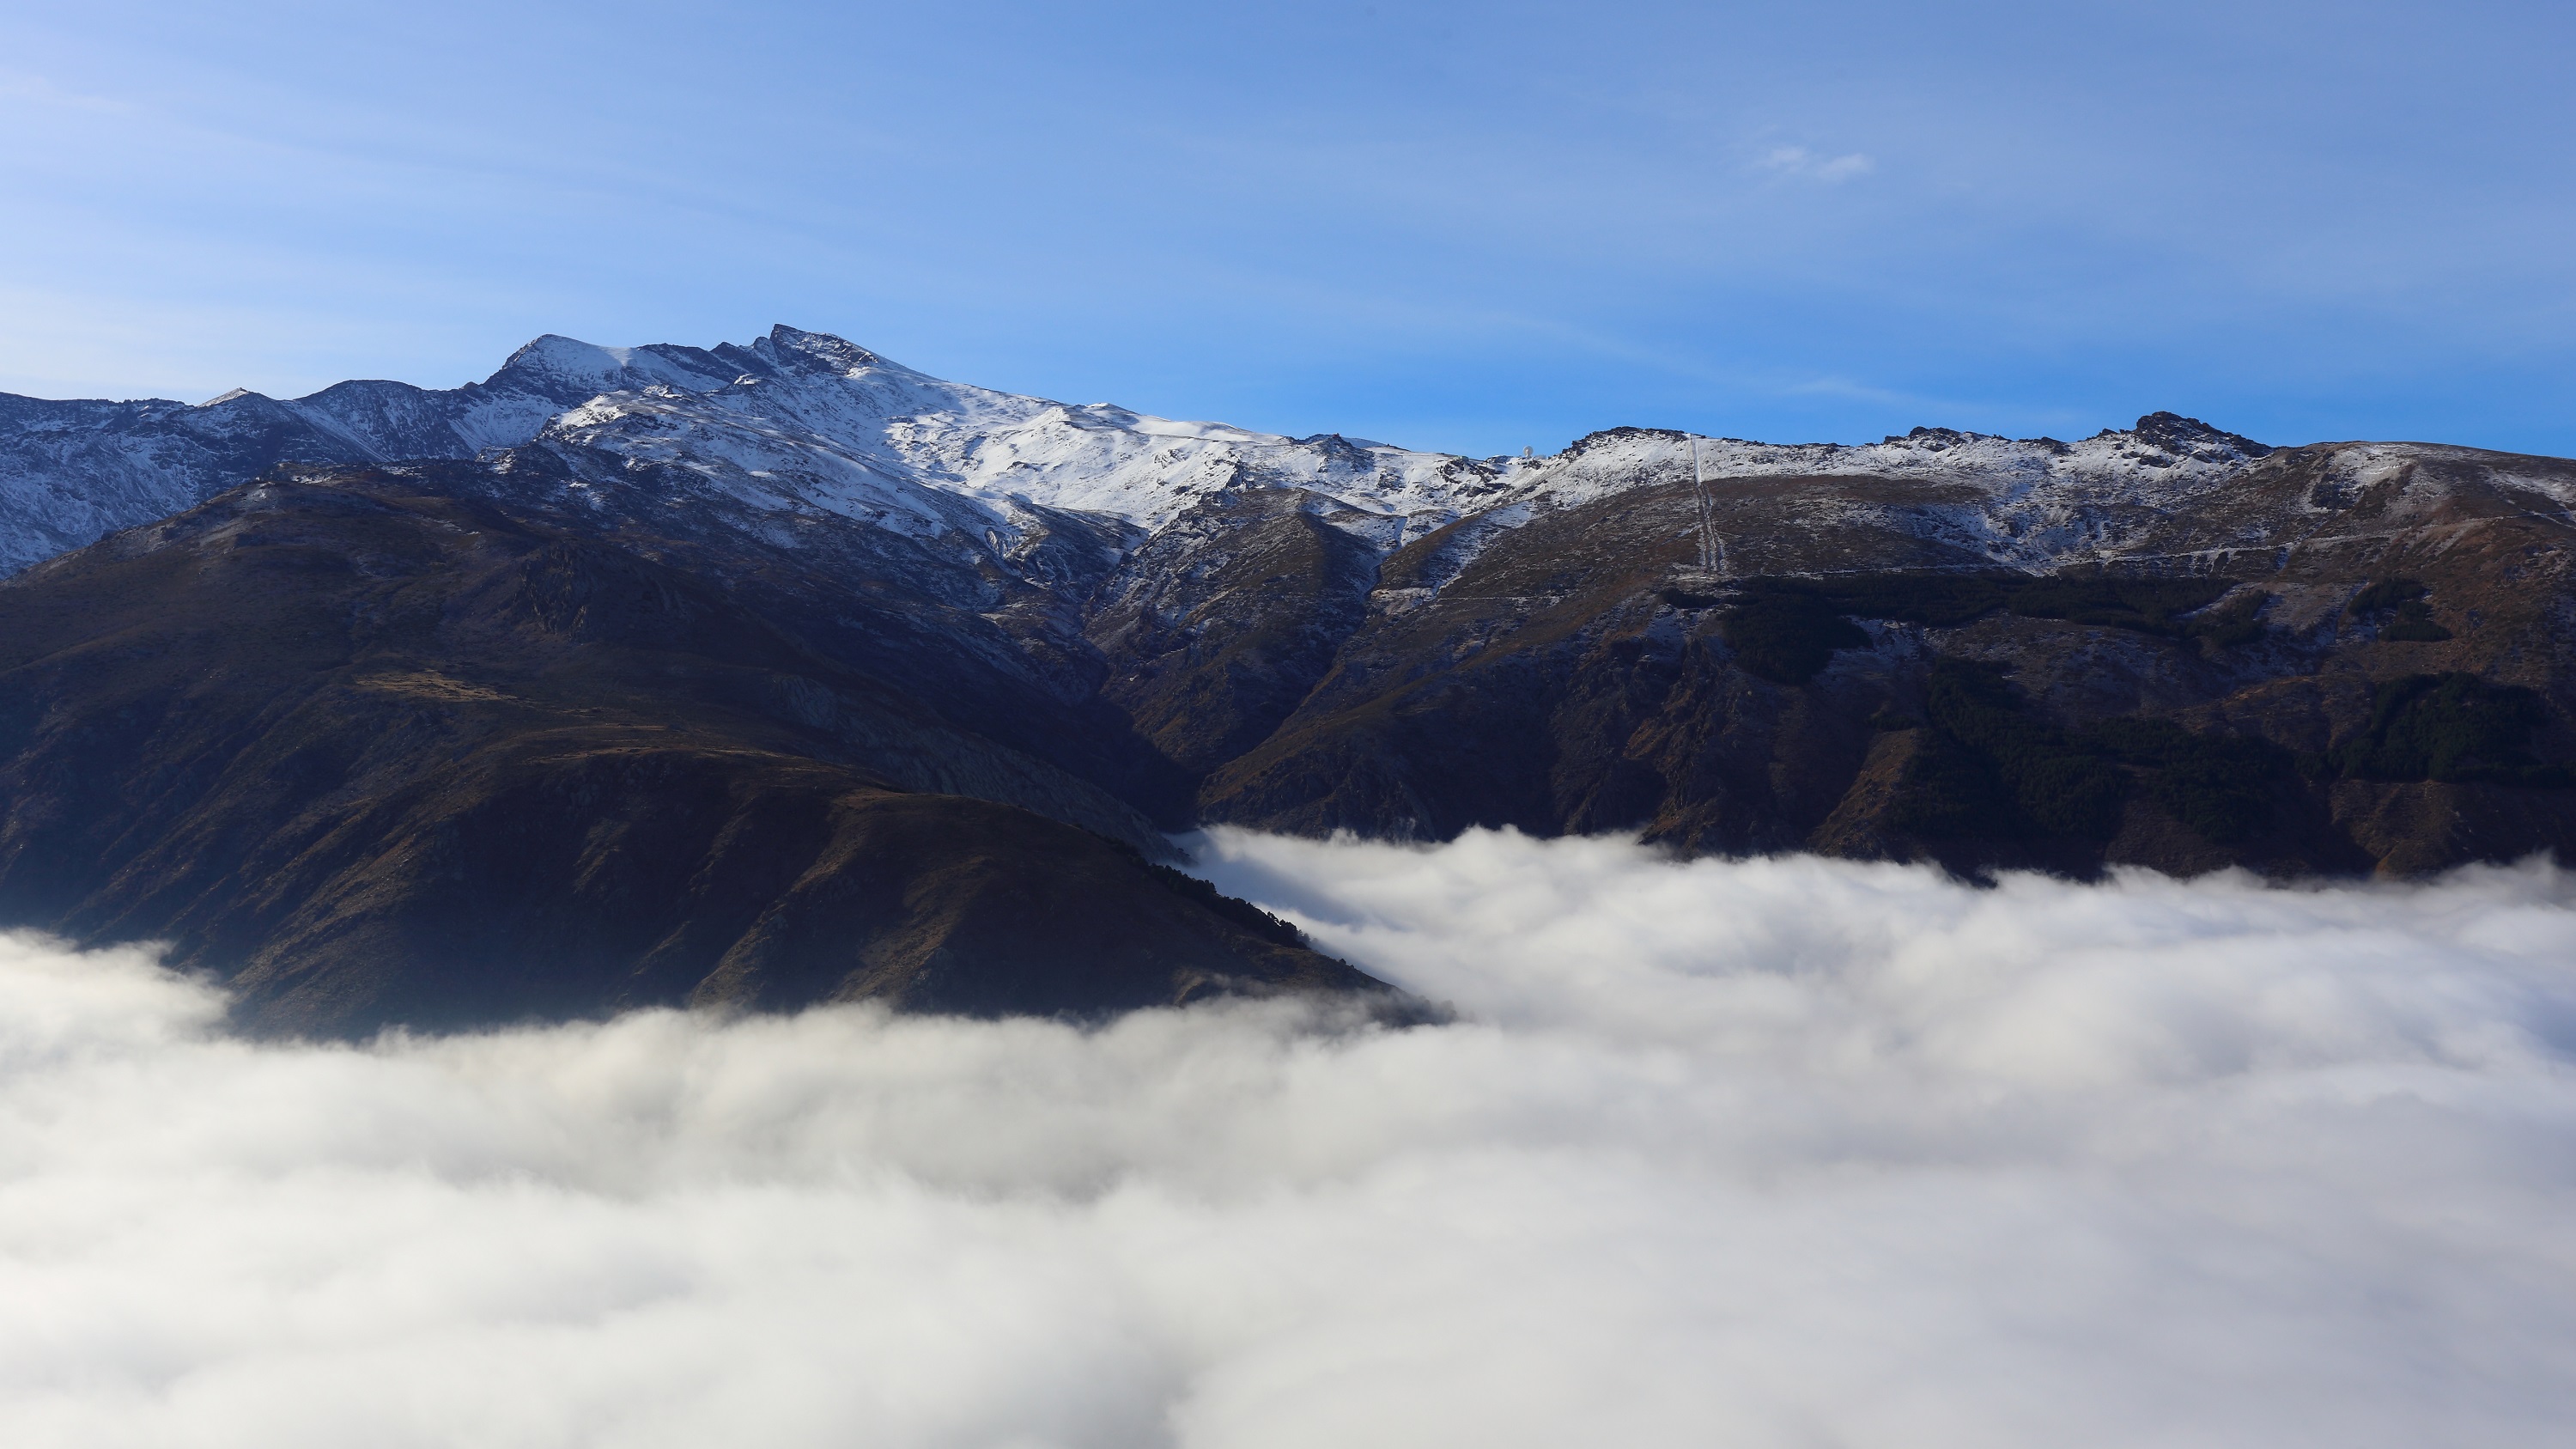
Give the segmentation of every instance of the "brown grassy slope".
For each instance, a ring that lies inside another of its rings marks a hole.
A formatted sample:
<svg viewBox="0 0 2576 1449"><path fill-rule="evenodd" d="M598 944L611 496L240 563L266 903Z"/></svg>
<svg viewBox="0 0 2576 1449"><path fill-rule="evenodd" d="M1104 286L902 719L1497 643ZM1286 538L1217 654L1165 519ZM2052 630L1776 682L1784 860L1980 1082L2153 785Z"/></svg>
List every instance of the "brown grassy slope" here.
<svg viewBox="0 0 2576 1449"><path fill-rule="evenodd" d="M2233 863L2286 872L2380 869L2405 873L2547 849L2576 854L2576 791L2428 781L2281 781L2268 824L2253 837L2216 845L2136 799L2108 840L1911 839L1895 827L1906 767L1873 757L1875 720L1919 717L1935 659L1977 660L2004 668L2043 721L2075 729L2118 715L2170 719L2196 731L2267 738L2293 753L2322 756L2363 730L2380 683L2455 670L2538 692L2550 716L2531 744L2543 761L2576 760L2576 599L2569 590L2576 526L2528 477L2567 463L2443 449L2392 455L2339 445L2276 454L2193 514L2147 519L2106 565L2151 575L2222 575L2249 581L2227 606L2254 608L2259 637L2226 644L1998 611L1954 627L1867 620L1868 646L1841 650L1812 680L1785 684L1749 673L1722 633L1727 585L1690 570L1696 524L1688 486L1640 488L1485 537L1461 569L1463 523L1390 558L1368 620L1339 651L1331 671L1271 737L1209 775L1199 798L1210 818L1275 829L1443 837L1472 825L1511 825L1537 834L1636 829L1687 849L1731 852L1805 848L2086 872L2116 862L2188 872ZM1728 479L1716 491L1731 578L1984 566L1984 558L1930 517L1944 485L1839 477ZM2346 607L2367 583L2417 578L2446 641L2405 640Z"/></svg>
<svg viewBox="0 0 2576 1449"><path fill-rule="evenodd" d="M1092 1013L1228 990L1369 985L1340 963L1260 939L1170 891L1118 836L1147 839L1142 818L1096 787L956 726L930 706L819 655L698 576L470 502L382 479L261 485L43 567L0 587L0 913L88 940L170 938L180 962L229 976L251 1021L272 1028L350 1034L393 1022L436 1028L694 999L783 1005L861 995L935 1011Z"/></svg>
<svg viewBox="0 0 2576 1449"><path fill-rule="evenodd" d="M1677 611L1657 595L1696 550L1690 486L1640 488L1497 535L1430 600L1380 612L1344 647L1331 672L1275 735L1210 777L1201 800L1212 817L1285 829L1446 836L1472 825L1510 825L1539 834L1644 828L1697 849L1793 849L1830 810L1867 751L1867 717L1889 692L1883 682L1826 680L1819 691L1782 691L1735 670L1703 612ZM1758 479L1734 486L1738 512L1783 520L1779 537L1738 528L1732 562L1750 572L1824 559L1888 559L1887 568L1960 563L1970 555L1863 521L1826 522L1854 493L1851 479ZM1384 576L1407 582L1450 541L1434 533L1390 559Z"/></svg>

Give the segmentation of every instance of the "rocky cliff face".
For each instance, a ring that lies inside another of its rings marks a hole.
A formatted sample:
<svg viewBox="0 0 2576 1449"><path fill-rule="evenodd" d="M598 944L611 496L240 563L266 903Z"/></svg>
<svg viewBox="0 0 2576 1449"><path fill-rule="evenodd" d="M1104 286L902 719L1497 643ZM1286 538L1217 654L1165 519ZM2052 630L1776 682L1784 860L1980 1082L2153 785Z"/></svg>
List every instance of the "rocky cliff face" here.
<svg viewBox="0 0 2576 1449"><path fill-rule="evenodd" d="M929 1007L1060 1010L1351 978L1146 865L1163 831L1199 821L1435 839L1474 825L1642 833L1690 851L1806 850L1994 868L2413 872L2576 845L2576 606L2568 576L2576 464L2419 443L2273 448L2167 413L2075 443L1921 429L1874 444L1777 446L1621 427L1548 458L1450 458L1329 435L1295 440L933 380L838 339L781 328L748 347L606 349L545 337L480 385L444 392L356 382L288 403L0 404L0 545L32 561L120 525L126 531L1 583L0 907L84 936L170 934L282 1023L476 1019L633 999L801 1000L856 992Z"/></svg>

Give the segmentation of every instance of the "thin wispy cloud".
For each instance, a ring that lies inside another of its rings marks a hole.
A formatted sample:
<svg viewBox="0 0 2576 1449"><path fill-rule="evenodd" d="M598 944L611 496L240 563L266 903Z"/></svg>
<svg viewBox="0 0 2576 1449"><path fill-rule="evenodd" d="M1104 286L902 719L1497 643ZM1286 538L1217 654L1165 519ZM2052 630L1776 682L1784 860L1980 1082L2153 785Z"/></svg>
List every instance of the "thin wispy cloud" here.
<svg viewBox="0 0 2576 1449"><path fill-rule="evenodd" d="M1772 147L1755 162L1761 168L1773 172L1812 179L1828 183L1840 183L1869 173L1875 169L1874 159L1863 153L1848 153L1836 156L1827 156L1803 146Z"/></svg>
<svg viewBox="0 0 2576 1449"><path fill-rule="evenodd" d="M220 997L131 950L81 954L20 935L0 943L0 1439L22 1444L139 1445L1297 1445L2287 1445L2554 1444L2576 1403L2576 1270L2563 1229L2576 1200L2576 892L2551 870L2473 870L2429 888L2271 889L2241 878L1961 886L1923 870L1807 860L1674 863L1636 845L1481 834L1429 850L1226 834L1207 842L1205 868L1460 1015L1449 1025L1394 1031L1279 1002L1135 1015L1103 1028L894 1018L860 1008L718 1021L678 1014L359 1048L242 1043L222 1031Z"/></svg>

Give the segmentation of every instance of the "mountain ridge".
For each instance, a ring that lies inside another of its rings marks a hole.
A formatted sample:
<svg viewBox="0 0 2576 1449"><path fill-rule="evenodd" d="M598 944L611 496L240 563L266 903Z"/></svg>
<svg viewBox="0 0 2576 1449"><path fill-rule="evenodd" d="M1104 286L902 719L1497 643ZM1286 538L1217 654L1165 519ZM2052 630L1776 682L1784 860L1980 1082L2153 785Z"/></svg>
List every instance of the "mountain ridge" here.
<svg viewBox="0 0 2576 1449"><path fill-rule="evenodd" d="M1362 979L1155 875L1166 833L1204 824L1434 840L1477 826L1639 835L1688 854L1793 851L2090 876L2116 867L2401 876L2576 846L2576 463L2429 443L2269 445L2167 412L2072 442L1923 427L1873 443L1774 445L1630 426L1592 432L1549 458L1458 459L1321 433L1297 439L945 383L840 339L782 327L746 346L601 348L548 334L464 389L347 382L286 404L249 394L199 408L0 400L0 540L28 561L0 583L0 917L89 939L159 936L232 982L267 1025L337 1032L683 1000L778 1005L862 995L912 1009L1082 1013L1230 991L1371 990Z"/></svg>
<svg viewBox="0 0 2576 1449"><path fill-rule="evenodd" d="M938 380L838 338L780 325L750 345L603 347L548 333L517 349L488 379L446 391L381 380L348 380L287 401L239 390L203 404L76 402L0 397L0 570L11 571L98 536L188 507L279 462L356 464L473 456L550 439L634 459L686 453L741 492L784 491L786 502L942 526L918 495L944 492L984 512L983 524L1007 531L1016 503L1111 515L1152 530L1201 498L1238 486L1301 486L1380 518L1402 543L1467 515L1518 502L1576 503L1687 468L1684 433L1626 426L1591 433L1550 458L1477 458L1352 442L1336 433L1294 438L1144 415L1108 404L1073 405ZM2066 482L2150 490L2171 506L2175 482L2203 483L2260 455L2259 444L2166 412L2072 445L1921 427L1875 444L1772 444L1701 438L1704 466L1721 476L1809 473L1992 478L1999 487ZM43 444L75 437L66 410L78 410L78 452ZM2028 567L2037 557L2026 549L2004 560Z"/></svg>

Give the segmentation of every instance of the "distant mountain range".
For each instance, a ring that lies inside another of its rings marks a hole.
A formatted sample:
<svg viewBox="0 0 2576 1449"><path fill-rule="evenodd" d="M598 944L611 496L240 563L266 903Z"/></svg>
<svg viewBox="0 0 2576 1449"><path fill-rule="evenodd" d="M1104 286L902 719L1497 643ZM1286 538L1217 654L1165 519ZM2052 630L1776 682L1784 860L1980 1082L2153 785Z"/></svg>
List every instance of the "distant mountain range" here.
<svg viewBox="0 0 2576 1449"><path fill-rule="evenodd" d="M1372 987L1268 919L1161 866L1164 831L1210 822L1430 840L1476 825L1643 833L1689 852L1800 850L1990 867L2401 873L2576 845L2569 569L2576 463L2421 443L2262 444L2168 413L2072 443L1921 428L1873 445L1773 445L1616 427L1545 458L1458 458L1330 435L1295 439L943 383L835 338L782 327L748 346L607 348L545 336L463 389L352 381L288 402L237 392L200 405L0 399L1 918L93 939L156 937L233 980L251 1020L300 1031L467 1024L670 1000L784 1005L856 995L923 1010L1091 1012L1228 991Z"/></svg>

